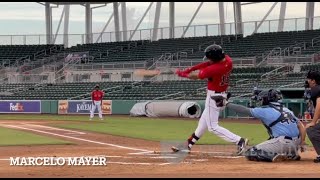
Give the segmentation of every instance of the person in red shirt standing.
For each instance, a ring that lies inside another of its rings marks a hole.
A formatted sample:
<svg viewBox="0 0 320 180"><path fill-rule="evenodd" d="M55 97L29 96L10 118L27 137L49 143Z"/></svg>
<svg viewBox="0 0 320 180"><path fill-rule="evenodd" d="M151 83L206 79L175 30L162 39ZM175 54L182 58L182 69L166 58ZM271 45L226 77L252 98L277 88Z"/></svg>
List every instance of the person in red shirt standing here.
<svg viewBox="0 0 320 180"><path fill-rule="evenodd" d="M186 152L190 152L192 147L201 137L207 129L212 133L229 142L237 144L238 148L237 154L240 155L245 151L245 148L248 143L248 139L241 137L218 125L218 121L220 112L225 106L225 104L228 98L226 91L229 85L229 78L233 67L232 60L229 56L225 54L221 46L215 44L207 47L205 51L205 58L207 61L194 66L183 71L178 69L176 73L178 76L195 80L200 79L207 79L207 95L205 103L205 108L201 116L196 129L194 133L188 138L187 142L187 146L177 147L173 146L171 149L175 152L182 150ZM199 73L191 73L191 72L199 70Z"/></svg>
<svg viewBox="0 0 320 180"><path fill-rule="evenodd" d="M104 92L101 90L100 89L99 85L97 85L95 86L95 90L93 90L91 94L92 100L92 108L90 114L90 119L91 121L94 116L95 109L98 108L99 116L100 120L103 120L102 113L101 104L102 106L102 101L104 96Z"/></svg>

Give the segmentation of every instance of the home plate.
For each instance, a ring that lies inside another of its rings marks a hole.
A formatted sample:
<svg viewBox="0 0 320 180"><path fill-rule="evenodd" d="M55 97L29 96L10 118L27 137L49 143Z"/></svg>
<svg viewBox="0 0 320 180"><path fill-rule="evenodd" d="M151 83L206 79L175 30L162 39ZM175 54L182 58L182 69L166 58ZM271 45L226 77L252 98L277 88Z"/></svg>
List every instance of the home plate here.
<svg viewBox="0 0 320 180"><path fill-rule="evenodd" d="M158 157L151 157L149 158L156 159L169 158L176 158L178 157L170 156L162 156Z"/></svg>
<svg viewBox="0 0 320 180"><path fill-rule="evenodd" d="M192 159L192 161L202 162L207 161L209 160L207 159Z"/></svg>

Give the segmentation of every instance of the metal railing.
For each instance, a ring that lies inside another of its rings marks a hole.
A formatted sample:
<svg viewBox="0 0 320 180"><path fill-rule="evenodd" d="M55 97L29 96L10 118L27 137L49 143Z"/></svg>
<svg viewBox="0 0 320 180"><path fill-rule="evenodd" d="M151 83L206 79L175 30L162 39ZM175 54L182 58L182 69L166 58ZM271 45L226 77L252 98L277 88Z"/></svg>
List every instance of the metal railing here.
<svg viewBox="0 0 320 180"><path fill-rule="evenodd" d="M180 94L184 94L185 96L185 92L176 92L178 93L174 93L163 96L158 97L153 99L153 100L157 100L166 99L170 97L179 95ZM171 98L169 99L173 99L175 98Z"/></svg>
<svg viewBox="0 0 320 180"><path fill-rule="evenodd" d="M123 62L105 63L97 63L81 64L75 65L70 68L70 70L77 71L86 71L101 70L105 70L124 69L134 69L145 68L146 66L146 61L135 61L131 62L129 61L127 62Z"/></svg>
<svg viewBox="0 0 320 180"><path fill-rule="evenodd" d="M277 68L262 75L261 74L261 79L267 79L270 75L279 73L279 70L287 66L282 66L278 68Z"/></svg>
<svg viewBox="0 0 320 180"><path fill-rule="evenodd" d="M283 49L280 55L285 56L290 56L294 55L301 54L302 49L305 50L306 48L306 46L307 42L300 42Z"/></svg>
<svg viewBox="0 0 320 180"><path fill-rule="evenodd" d="M317 45L318 45L318 44L320 41L320 36L318 37L313 38L311 42L311 46L313 47Z"/></svg>
<svg viewBox="0 0 320 180"><path fill-rule="evenodd" d="M242 97L246 97L252 95L252 92L248 93L247 93L236 96L230 98L230 99L234 99Z"/></svg>
<svg viewBox="0 0 320 180"><path fill-rule="evenodd" d="M278 88L283 88L293 86L293 85L304 84L304 82L295 82L297 83L292 83L284 85L279 86Z"/></svg>
<svg viewBox="0 0 320 180"><path fill-rule="evenodd" d="M21 44L25 45L34 44L51 44L47 42L46 43L47 35L43 34L32 34L28 35L0 35L0 45L16 45ZM208 36L221 35L220 28L221 24L215 24L191 25L185 35L185 37L191 37ZM296 31L305 29L305 23L308 18L302 17L300 18L290 18L284 19L285 29L288 31ZM265 20L259 28L258 33L267 32L278 32L277 25L280 19L274 19L272 20ZM68 42L69 42L68 47L70 47L79 44L85 44L85 41L87 34L67 34ZM131 40L151 40L153 29L139 29L134 35ZM257 27L260 21L248 21L243 23L243 35L246 36L251 34ZM116 32L103 32L99 42L115 42ZM158 39L168 39L169 37L170 27L163 27L158 29ZM225 23L225 34L228 35L235 34L235 22ZM175 38L180 38L187 26L175 26ZM63 40L64 34L57 34L57 36L51 35L52 39L56 38L55 44L63 44ZM99 38L101 33L93 33L88 35L90 37L91 43L95 42L94 40ZM121 38L125 32L126 33L131 35L135 30L130 30L126 31L119 31ZM316 22L320 21L320 16L316 16L312 19ZM319 23L314 23L313 28L314 29L319 29ZM288 25L293 24L290 26Z"/></svg>
<svg viewBox="0 0 320 180"><path fill-rule="evenodd" d="M72 97L68 98L68 100L79 99L77 98L82 98L85 96L89 96L90 99L91 97L90 96L91 92L86 93L82 94ZM121 85L118 86L110 87L111 88L107 88L101 89L104 91L106 91L116 89L124 87ZM86 99L88 97L83 98Z"/></svg>
<svg viewBox="0 0 320 180"><path fill-rule="evenodd" d="M275 66L291 65L296 64L310 64L315 62L319 60L315 54L310 54L312 55L303 55L287 56L269 57L267 60L267 64Z"/></svg>
<svg viewBox="0 0 320 180"><path fill-rule="evenodd" d="M274 56L276 54L278 54L279 50L281 55L281 48L279 47L274 47L276 48L271 49L273 50L267 51L264 53L262 53L262 59L257 65L257 67L261 66L266 65L266 63L269 57Z"/></svg>
<svg viewBox="0 0 320 180"><path fill-rule="evenodd" d="M249 83L251 83L253 82L249 79L242 79L240 80L239 80L235 82L235 86L239 87L240 85L240 87Z"/></svg>

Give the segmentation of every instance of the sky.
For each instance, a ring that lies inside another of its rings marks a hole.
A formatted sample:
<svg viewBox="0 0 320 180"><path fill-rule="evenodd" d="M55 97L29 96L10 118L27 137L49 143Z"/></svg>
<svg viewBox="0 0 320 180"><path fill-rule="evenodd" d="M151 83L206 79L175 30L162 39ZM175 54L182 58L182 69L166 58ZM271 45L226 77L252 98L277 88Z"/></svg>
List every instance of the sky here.
<svg viewBox="0 0 320 180"><path fill-rule="evenodd" d="M45 10L44 6L35 2L0 2L0 40L9 42L11 37L1 35L32 35L45 34ZM199 12L195 18L192 25L219 24L219 19L218 2L204 2ZM201 2L175 2L175 26L186 26L190 20L200 3ZM69 28L69 34L85 34L85 7L80 5L73 5L70 7ZM255 21L260 21L268 11L274 2L265 2L263 3L253 4L242 6L242 22ZM127 12L127 26L128 30L133 30L151 2L126 2ZM97 33L101 32L105 24L113 11L113 4L107 4L107 6L93 9L92 19L93 17L92 29L93 33ZM287 2L286 18L303 18L306 14L306 2ZM150 10L140 25L139 29L146 29L153 28L153 24L155 11L156 2L154 2ZM169 2L162 2L159 27L169 27ZM55 35L63 8L61 4L59 7L53 8L52 14L53 24L53 32ZM232 2L224 2L225 16L225 21L228 23L234 22L233 10L233 6ZM266 19L267 20L278 19L280 10L280 1ZM244 23L244 29L246 34L251 34L255 23ZM46 38L42 36L30 36L27 41L41 41ZM315 2L315 16L320 16L320 2ZM217 33L218 27L213 25L209 27L209 35ZM294 20L285 22L285 29L291 29L294 25ZM105 32L114 32L114 22L112 20ZM150 37L150 31L146 30L141 33L142 39ZM269 27L267 22L260 27L260 31L267 31ZM205 25L196 29L198 34L205 32ZM276 29L278 24L275 20L270 25L271 30ZM234 27L227 25L226 28L227 33L234 32ZM304 28L304 20L302 19L297 22L299 28ZM194 28L189 28L186 36L194 34ZM13 41L23 41L23 37L14 36ZM320 17L314 23L315 27L319 28L320 24ZM178 36L182 34L183 28L177 28L176 32ZM73 35L74 40L81 41L81 35ZM62 22L58 34L63 34L63 24ZM102 39L110 39L110 34L106 33ZM140 38L140 33L136 33L133 38ZM58 36L56 41L62 41L62 36ZM163 34L168 34L167 30L163 30ZM121 20L121 8L119 8L120 16ZM114 39L114 35L111 33L111 38ZM122 28L121 22L120 23L120 31ZM97 35L93 38L96 39Z"/></svg>

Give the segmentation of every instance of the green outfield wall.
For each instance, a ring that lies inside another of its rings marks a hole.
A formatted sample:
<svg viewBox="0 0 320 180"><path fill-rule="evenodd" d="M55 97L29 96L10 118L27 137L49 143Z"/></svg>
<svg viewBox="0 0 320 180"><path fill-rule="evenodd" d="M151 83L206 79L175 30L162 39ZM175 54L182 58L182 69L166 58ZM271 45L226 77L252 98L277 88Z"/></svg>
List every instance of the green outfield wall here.
<svg viewBox="0 0 320 180"><path fill-rule="evenodd" d="M88 101L75 100L71 103L66 100L59 101L55 100L41 100L41 114L62 114L60 113L63 109L67 115L68 113L66 109L72 109L72 114L88 114L85 112L89 112L89 106L86 106L85 103L89 104L92 102ZM104 109L108 109L106 114L123 115L128 115L132 107L139 101L133 100L113 100L105 106L104 104ZM303 99L282 99L287 108L291 108L296 115L303 115L305 110L305 103ZM227 108L220 113L220 118L231 117L242 117ZM236 104L240 104L246 106L248 105L249 101L248 99L238 99L231 101ZM196 101L200 106L203 112L205 105L205 101L204 100L200 101Z"/></svg>

